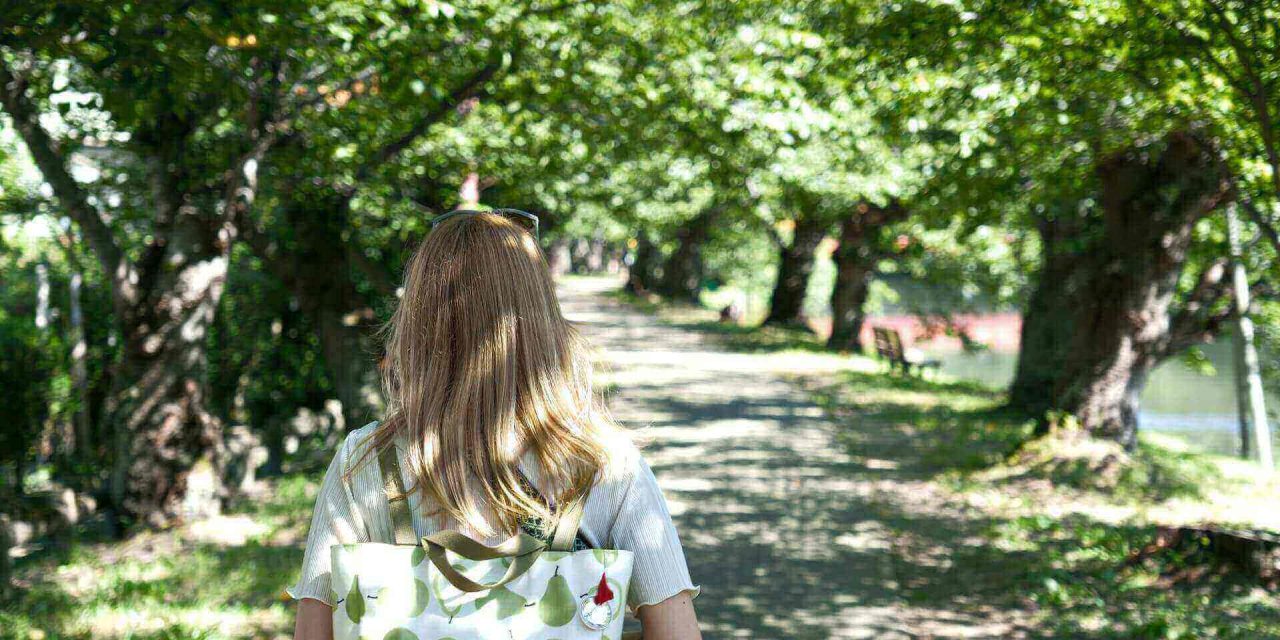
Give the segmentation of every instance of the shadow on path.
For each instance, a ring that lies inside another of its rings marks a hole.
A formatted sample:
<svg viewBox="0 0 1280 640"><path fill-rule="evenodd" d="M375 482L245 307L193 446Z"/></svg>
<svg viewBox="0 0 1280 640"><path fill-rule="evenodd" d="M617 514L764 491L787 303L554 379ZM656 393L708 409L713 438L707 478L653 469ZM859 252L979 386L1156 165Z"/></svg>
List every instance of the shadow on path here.
<svg viewBox="0 0 1280 640"><path fill-rule="evenodd" d="M851 455L834 422L811 396L776 370L776 354L731 352L710 332L663 324L607 297L612 281L574 279L562 285L561 300L567 314L602 353L606 381L614 390L609 404L617 419L652 439L645 453L661 482L677 522L693 577L704 586L697 605L707 638L867 638L1006 637L1014 630L1005 618L972 601L979 595L974 576L948 574L946 553L920 554L904 565L904 531L936 532L945 539L931 546L962 546L982 523L961 523L949 514L907 514L890 507L880 498L884 483L911 483L913 472ZM911 603L915 583L930 576L952 585L956 606L935 608Z"/></svg>

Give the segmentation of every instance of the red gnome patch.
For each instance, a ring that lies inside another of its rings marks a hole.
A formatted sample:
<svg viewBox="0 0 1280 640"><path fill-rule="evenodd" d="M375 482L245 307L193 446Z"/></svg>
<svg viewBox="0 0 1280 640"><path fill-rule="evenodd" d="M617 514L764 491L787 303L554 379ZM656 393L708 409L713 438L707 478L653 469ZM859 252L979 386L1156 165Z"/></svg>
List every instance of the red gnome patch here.
<svg viewBox="0 0 1280 640"><path fill-rule="evenodd" d="M612 600L614 595L609 586L606 579L606 575L602 573L601 579L598 586L596 593L593 600L595 605L601 605Z"/></svg>

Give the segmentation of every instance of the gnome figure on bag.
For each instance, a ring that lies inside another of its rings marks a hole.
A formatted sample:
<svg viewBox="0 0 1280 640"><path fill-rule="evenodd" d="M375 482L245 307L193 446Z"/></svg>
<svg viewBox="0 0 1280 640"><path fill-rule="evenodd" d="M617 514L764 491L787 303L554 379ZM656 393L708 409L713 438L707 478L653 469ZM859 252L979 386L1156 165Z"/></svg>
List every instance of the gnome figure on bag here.
<svg viewBox="0 0 1280 640"><path fill-rule="evenodd" d="M594 594L589 592L582 597L579 612L580 619L589 628L593 630L601 630L607 627L609 623L614 617L615 608L614 595L608 584L606 576L603 572Z"/></svg>

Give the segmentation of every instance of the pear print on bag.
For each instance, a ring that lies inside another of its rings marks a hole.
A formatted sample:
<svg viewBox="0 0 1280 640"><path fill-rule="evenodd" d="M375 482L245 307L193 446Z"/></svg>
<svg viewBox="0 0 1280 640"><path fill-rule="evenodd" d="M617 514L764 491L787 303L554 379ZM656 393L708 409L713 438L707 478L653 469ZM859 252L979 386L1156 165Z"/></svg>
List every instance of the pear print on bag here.
<svg viewBox="0 0 1280 640"><path fill-rule="evenodd" d="M490 602L497 602L496 616L498 620L504 620L521 612L526 605L525 600L504 586L500 586L489 591L475 601L477 609L482 610Z"/></svg>
<svg viewBox="0 0 1280 640"><path fill-rule="evenodd" d="M414 603L408 617L415 618L423 614L430 600L430 590L422 580L414 578Z"/></svg>
<svg viewBox="0 0 1280 640"><path fill-rule="evenodd" d="M394 540L331 545L330 582L334 640L621 640L628 590L635 555L629 550L592 549L579 533L572 546L565 542L581 514L567 510L566 526L557 525L558 535L547 541L522 532L493 547L455 531L444 530L415 540L404 513L405 501L389 502ZM383 472L396 469L379 455ZM401 516L395 516L395 505L400 505ZM385 480L401 474L384 473ZM590 605L584 617L583 603Z"/></svg>
<svg viewBox="0 0 1280 640"><path fill-rule="evenodd" d="M606 568L617 558L618 554L617 550L596 548L591 550L593 555L597 561Z"/></svg>
<svg viewBox="0 0 1280 640"><path fill-rule="evenodd" d="M334 640L618 640L621 636L634 555L626 551L588 550L560 555L553 562L544 551L524 574L505 584L471 593L452 584L429 557L415 565L413 547L371 543L354 550L334 545L332 589L342 596L334 601ZM451 556L448 563L457 571L480 583L497 583L513 564L502 557L483 561Z"/></svg>
<svg viewBox="0 0 1280 640"><path fill-rule="evenodd" d="M448 617L450 622L463 608L465 601L459 601L455 596L460 594L440 573L434 572L431 579L431 588L437 602L444 614ZM452 564L455 570L461 572L467 568L461 564Z"/></svg>
<svg viewBox="0 0 1280 640"><path fill-rule="evenodd" d="M559 567L557 567L555 574L548 583L547 589L538 605L540 619L545 624L551 627L560 627L572 620L577 610L576 600L565 577L559 574Z"/></svg>
<svg viewBox="0 0 1280 640"><path fill-rule="evenodd" d="M359 588L359 580L357 575L353 580L351 589L346 599L345 608L348 618L354 623L358 624L363 617L366 609L364 598Z"/></svg>

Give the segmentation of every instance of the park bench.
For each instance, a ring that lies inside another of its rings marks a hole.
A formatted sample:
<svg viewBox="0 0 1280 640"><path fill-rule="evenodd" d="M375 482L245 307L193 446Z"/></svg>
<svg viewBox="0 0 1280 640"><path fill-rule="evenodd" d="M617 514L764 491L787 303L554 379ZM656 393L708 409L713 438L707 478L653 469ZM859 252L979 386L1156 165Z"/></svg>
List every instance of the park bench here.
<svg viewBox="0 0 1280 640"><path fill-rule="evenodd" d="M899 369L905 374L910 375L914 372L922 374L927 369L938 370L941 365L940 361L933 359L926 359L920 354L904 348L900 333L894 329L882 327L874 327L873 332L877 355L888 362L890 370Z"/></svg>

